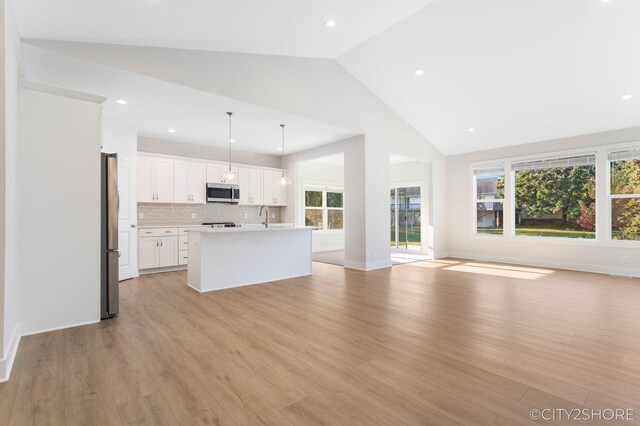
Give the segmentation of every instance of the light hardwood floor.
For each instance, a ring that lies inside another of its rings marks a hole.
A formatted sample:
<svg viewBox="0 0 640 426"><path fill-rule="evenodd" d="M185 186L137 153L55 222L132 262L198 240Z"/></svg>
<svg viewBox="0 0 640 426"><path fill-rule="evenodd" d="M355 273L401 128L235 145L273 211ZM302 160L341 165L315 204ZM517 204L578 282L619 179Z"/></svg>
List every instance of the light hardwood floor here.
<svg viewBox="0 0 640 426"><path fill-rule="evenodd" d="M316 263L313 276L242 288L199 294L186 286L184 272L150 275L121 283L121 314L115 319L92 325L27 337L22 340L11 380L0 386L0 424L141 425L211 424L274 425L529 424L530 409L587 407L602 408L634 408L640 416L640 280L566 271L450 259L436 262L420 262L367 273Z"/></svg>

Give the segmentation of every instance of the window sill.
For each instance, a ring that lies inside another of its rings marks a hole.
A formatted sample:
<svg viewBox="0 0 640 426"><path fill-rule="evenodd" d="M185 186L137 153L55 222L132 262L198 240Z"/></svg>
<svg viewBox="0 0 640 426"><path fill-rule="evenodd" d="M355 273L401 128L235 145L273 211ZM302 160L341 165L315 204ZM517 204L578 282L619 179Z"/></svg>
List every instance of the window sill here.
<svg viewBox="0 0 640 426"><path fill-rule="evenodd" d="M472 235L471 240L499 241L503 242L532 243L539 243L565 245L576 245L591 246L613 248L640 248L640 241L622 240L621 241L611 240L604 241L597 239L564 238L550 237L526 236L488 235Z"/></svg>

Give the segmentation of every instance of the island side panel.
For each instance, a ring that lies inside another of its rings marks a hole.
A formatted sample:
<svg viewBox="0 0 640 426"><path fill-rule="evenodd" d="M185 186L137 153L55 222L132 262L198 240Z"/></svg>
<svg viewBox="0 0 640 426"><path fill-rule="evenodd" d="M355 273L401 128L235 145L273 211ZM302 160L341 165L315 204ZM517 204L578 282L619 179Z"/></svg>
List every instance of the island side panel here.
<svg viewBox="0 0 640 426"><path fill-rule="evenodd" d="M201 273L198 291L208 291L267 282L302 276L311 275L312 271L311 246L311 229L297 229L282 231L277 230L269 231L243 232L200 233L199 260Z"/></svg>
<svg viewBox="0 0 640 426"><path fill-rule="evenodd" d="M201 260L202 256L201 249L201 232L189 232L189 253L188 266L187 281L188 285L198 291L202 291L201 282Z"/></svg>

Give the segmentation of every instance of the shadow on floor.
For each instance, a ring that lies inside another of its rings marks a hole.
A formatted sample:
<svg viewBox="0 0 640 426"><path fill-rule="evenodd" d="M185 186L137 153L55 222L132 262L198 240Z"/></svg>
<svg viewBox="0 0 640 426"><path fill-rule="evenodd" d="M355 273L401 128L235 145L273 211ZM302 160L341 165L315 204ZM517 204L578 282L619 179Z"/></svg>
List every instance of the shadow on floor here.
<svg viewBox="0 0 640 426"><path fill-rule="evenodd" d="M333 251L316 252L312 254L312 260L318 262L331 264L340 266L344 266L344 258L345 254L344 250L335 250ZM392 265L397 265L420 261L429 260L429 256L419 254L395 252L391 254Z"/></svg>

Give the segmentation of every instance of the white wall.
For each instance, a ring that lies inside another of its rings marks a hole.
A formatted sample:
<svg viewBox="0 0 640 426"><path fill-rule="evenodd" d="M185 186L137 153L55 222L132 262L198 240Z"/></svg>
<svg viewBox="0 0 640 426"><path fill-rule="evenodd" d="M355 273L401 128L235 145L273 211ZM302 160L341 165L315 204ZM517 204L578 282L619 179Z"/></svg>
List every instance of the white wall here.
<svg viewBox="0 0 640 426"><path fill-rule="evenodd" d="M2 50L0 70L2 74L2 84L0 84L0 108L2 112L0 119L0 146L2 146L0 158L0 308L0 382L8 378L18 346L20 334L16 264L17 226L17 208L16 167L18 139L18 77L23 74L19 34L16 24L11 1L0 1L1 22Z"/></svg>
<svg viewBox="0 0 640 426"><path fill-rule="evenodd" d="M366 229L366 219L365 180L365 139L363 135L351 138L292 154L287 156L285 164L289 171L292 183L288 193L288 200L298 200L298 202L288 203L283 215L285 222L293 222L300 223L304 214L302 205L299 201L304 195L303 179L298 177L300 165L307 161L327 156L343 155L345 166L343 170L345 195L344 206L344 234L345 266L360 269L369 269L377 266L371 262L368 267L366 260L366 242L367 238ZM383 259L385 265L387 260Z"/></svg>
<svg viewBox="0 0 640 426"><path fill-rule="evenodd" d="M131 161L136 161L137 157L137 148L138 138L137 131L134 127L115 118L106 114L102 114L102 152L109 153L117 153L119 156Z"/></svg>
<svg viewBox="0 0 640 426"><path fill-rule="evenodd" d="M295 223L300 226L304 226L304 188L305 184L318 184L332 186L344 189L344 166L313 161L306 161L298 164L296 176L297 184L300 190L292 201L296 203L296 214ZM345 242L345 237L344 230L317 230L313 232L312 251L317 252L335 250L344 250Z"/></svg>
<svg viewBox="0 0 640 426"><path fill-rule="evenodd" d="M228 150L223 148L174 141L140 136L138 139L138 152L144 152L195 158L216 161L228 161ZM232 163L281 168L281 157L279 156L232 150Z"/></svg>
<svg viewBox="0 0 640 426"><path fill-rule="evenodd" d="M591 242L540 240L521 238L482 236L473 236L471 223L472 191L470 171L471 163L584 148L635 141L640 141L640 127L509 147L447 157L447 169L448 197L447 208L449 216L448 238L449 256L471 259L489 260L626 275L640 276L640 251L638 246L632 247L626 244L605 243L602 238ZM606 203L606 198L601 197L606 188L598 184L598 203ZM605 215L598 215L598 227L606 221ZM505 227L507 221L505 211ZM625 258L630 261L625 264Z"/></svg>
<svg viewBox="0 0 640 426"><path fill-rule="evenodd" d="M17 263L19 282L19 300L21 327L23 335L99 321L100 238L100 149L101 107L97 97L89 101L21 88L19 112L18 184Z"/></svg>
<svg viewBox="0 0 640 426"><path fill-rule="evenodd" d="M350 202L361 202L364 208L351 210L353 223L364 224L364 233L351 243L363 246L352 252L359 257L357 263L367 269L390 266L388 190L390 185L390 154L406 156L432 164L435 185L433 193L434 199L445 200L445 161L443 155L334 60L231 53L78 43L56 43L45 46L61 53L123 69L209 92L331 124L363 135L364 148L351 150L354 156L361 155L364 159L362 166L346 160L345 185L349 185L349 173L355 179L357 174L363 175L358 186L360 197L349 197ZM443 202L434 205L434 241L436 256L446 251L445 225L446 215ZM349 235L346 242L349 247Z"/></svg>

